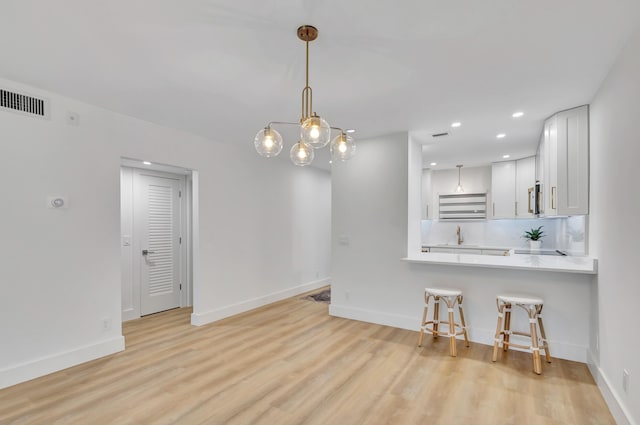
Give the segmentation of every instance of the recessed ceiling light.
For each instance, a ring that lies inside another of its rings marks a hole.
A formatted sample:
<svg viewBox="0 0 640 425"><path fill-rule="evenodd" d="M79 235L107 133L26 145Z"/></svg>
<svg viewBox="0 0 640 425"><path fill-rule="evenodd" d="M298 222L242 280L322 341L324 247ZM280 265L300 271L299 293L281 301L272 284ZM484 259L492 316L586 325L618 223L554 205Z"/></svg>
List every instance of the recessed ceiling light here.
<svg viewBox="0 0 640 425"><path fill-rule="evenodd" d="M329 160L329 164L332 164L332 160Z"/></svg>
<svg viewBox="0 0 640 425"><path fill-rule="evenodd" d="M148 161L143 161L143 164L146 165L151 165L152 163Z"/></svg>
<svg viewBox="0 0 640 425"><path fill-rule="evenodd" d="M451 127L456 128L461 126L461 123L459 122L455 122L451 124Z"/></svg>
<svg viewBox="0 0 640 425"><path fill-rule="evenodd" d="M523 116L524 114L524 112L519 111L512 114L513 119L514 118L518 118Z"/></svg>
<svg viewBox="0 0 640 425"><path fill-rule="evenodd" d="M511 157L510 156L509 154L506 154L502 156L503 159L507 159Z"/></svg>
<svg viewBox="0 0 640 425"><path fill-rule="evenodd" d="M430 162L430 166L435 166L438 164L436 162L432 162L431 164Z"/></svg>
<svg viewBox="0 0 640 425"><path fill-rule="evenodd" d="M506 137L506 134L502 133L498 134L495 136L499 139L503 139L502 138Z"/></svg>
<svg viewBox="0 0 640 425"><path fill-rule="evenodd" d="M346 129L346 131L345 129L346 133L353 133L357 130L353 129Z"/></svg>

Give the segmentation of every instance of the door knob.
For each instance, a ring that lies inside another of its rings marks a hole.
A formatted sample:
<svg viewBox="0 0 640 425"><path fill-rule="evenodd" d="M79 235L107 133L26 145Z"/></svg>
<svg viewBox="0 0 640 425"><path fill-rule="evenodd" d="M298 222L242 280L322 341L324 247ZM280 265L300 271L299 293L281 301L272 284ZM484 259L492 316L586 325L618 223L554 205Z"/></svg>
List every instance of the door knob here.
<svg viewBox="0 0 640 425"><path fill-rule="evenodd" d="M155 254L155 252L154 251L150 251L146 249L143 249L142 251L142 255Z"/></svg>

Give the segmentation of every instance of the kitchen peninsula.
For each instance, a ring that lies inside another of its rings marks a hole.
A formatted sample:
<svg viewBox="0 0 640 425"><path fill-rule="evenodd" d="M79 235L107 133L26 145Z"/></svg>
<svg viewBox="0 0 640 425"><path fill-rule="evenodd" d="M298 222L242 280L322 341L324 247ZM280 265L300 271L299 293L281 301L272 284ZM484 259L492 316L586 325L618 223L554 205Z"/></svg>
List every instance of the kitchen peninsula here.
<svg viewBox="0 0 640 425"><path fill-rule="evenodd" d="M585 256L562 256L519 254L514 254L503 256L474 254L436 253L428 252L430 253L419 253L413 256L401 259L406 262L448 265L493 268L544 271L590 274L597 274L597 260L591 257Z"/></svg>

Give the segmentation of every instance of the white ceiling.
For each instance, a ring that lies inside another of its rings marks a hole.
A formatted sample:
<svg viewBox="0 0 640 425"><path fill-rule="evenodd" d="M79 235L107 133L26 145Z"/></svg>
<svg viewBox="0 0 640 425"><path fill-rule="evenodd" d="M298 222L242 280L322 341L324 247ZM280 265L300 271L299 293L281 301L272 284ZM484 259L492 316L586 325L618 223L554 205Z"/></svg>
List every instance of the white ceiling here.
<svg viewBox="0 0 640 425"><path fill-rule="evenodd" d="M257 1L173 0L114 0L99 2L76 0L0 0L0 75L139 118L190 131L221 142L252 144L256 132L270 120L296 121L300 114L300 93L304 83L304 45L295 35L300 24L313 24L320 30L319 39L311 43L310 80L314 95L314 109L334 126L356 129L355 140L400 131L411 131L414 138L427 144L425 161L445 166L495 161L507 152L514 157L533 154L543 119L556 111L589 102L631 33L640 26L640 0L393 0L265 0ZM429 134L447 130L454 120L464 124L448 137L434 142ZM517 121L510 117L516 109L527 114ZM499 142L494 136L501 131L508 135ZM289 140L282 155L286 156L293 140Z"/></svg>

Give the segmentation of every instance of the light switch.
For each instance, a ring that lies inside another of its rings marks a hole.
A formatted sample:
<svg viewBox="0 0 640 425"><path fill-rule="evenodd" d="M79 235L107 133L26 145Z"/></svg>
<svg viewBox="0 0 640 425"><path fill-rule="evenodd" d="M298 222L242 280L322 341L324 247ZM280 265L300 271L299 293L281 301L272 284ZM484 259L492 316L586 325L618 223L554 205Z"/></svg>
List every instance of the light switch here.
<svg viewBox="0 0 640 425"><path fill-rule="evenodd" d="M131 236L127 235L123 235L122 238L122 246L131 246Z"/></svg>

